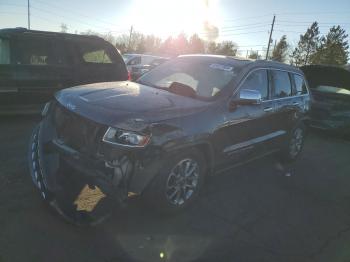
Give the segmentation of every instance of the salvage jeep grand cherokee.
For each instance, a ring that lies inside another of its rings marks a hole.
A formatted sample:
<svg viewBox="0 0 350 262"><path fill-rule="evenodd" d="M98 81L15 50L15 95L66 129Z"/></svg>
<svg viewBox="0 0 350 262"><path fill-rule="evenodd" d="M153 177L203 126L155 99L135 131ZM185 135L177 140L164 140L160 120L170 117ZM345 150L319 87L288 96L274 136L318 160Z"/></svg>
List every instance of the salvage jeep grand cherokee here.
<svg viewBox="0 0 350 262"><path fill-rule="evenodd" d="M278 151L285 160L295 160L302 150L305 132L303 124L310 102L307 85L302 72L294 67L274 62L242 60L222 56L188 55L168 61L140 78L137 83L121 82L90 84L62 90L55 95L55 99L44 107L42 120L33 133L30 145L29 161L32 178L44 198L62 214L77 222L96 218L110 208L109 203L122 203L131 195L141 195L159 210L177 211L186 207L197 197L206 176L236 165L241 162Z"/></svg>

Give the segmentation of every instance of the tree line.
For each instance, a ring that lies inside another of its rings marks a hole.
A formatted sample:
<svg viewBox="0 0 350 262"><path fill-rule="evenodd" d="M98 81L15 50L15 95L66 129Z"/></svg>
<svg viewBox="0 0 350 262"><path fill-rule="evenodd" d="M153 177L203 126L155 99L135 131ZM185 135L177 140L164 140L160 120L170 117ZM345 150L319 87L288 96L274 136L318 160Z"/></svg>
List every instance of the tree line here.
<svg viewBox="0 0 350 262"><path fill-rule="evenodd" d="M331 27L326 35L321 35L319 28L318 23L314 21L305 33L300 35L297 45L293 48L289 43L285 34L276 42L268 56L272 60L288 63L297 66L315 64L344 65L348 63L349 57L349 49L348 36L345 30L338 25ZM183 54L198 53L203 53L233 56L238 55L239 45L233 41L214 42L216 41L205 41L196 34L187 37L184 33L180 33L177 37L169 37L164 40L154 35L147 35L137 32L130 34L124 34L116 37L111 34L102 35L92 31L87 31L82 33L99 35L116 46L122 53L146 53L158 55L175 56ZM262 53L255 51L250 51L248 58L257 59L261 59Z"/></svg>

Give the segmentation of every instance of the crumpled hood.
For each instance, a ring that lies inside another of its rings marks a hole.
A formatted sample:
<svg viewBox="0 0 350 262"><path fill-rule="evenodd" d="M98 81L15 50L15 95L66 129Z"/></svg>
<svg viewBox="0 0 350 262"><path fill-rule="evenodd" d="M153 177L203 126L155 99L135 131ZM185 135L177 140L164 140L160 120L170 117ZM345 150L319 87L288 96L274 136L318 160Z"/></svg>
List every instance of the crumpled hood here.
<svg viewBox="0 0 350 262"><path fill-rule="evenodd" d="M122 82L110 82L85 85L65 89L59 92L55 95L57 101L69 110L96 122L110 126L116 126L121 127L126 124L137 129L144 124L157 122L173 118L186 116L207 109L210 102L202 101L174 94L166 91L127 81Z"/></svg>

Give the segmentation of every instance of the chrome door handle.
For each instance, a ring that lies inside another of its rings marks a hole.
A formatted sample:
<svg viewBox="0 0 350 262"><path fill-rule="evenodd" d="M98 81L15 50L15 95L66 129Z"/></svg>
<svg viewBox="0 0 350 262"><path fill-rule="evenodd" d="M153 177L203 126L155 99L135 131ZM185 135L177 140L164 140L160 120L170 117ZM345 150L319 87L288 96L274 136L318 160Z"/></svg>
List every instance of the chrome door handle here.
<svg viewBox="0 0 350 262"><path fill-rule="evenodd" d="M273 111L273 108L271 107L266 107L268 108L264 108L264 112L269 112Z"/></svg>

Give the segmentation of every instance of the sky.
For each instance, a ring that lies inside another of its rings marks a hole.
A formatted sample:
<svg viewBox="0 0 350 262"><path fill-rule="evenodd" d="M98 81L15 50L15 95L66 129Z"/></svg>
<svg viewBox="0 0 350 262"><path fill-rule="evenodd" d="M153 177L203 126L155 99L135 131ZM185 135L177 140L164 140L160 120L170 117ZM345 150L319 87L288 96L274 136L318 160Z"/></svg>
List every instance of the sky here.
<svg viewBox="0 0 350 262"><path fill-rule="evenodd" d="M90 30L102 33L110 32L114 35L129 33L131 26L133 26L133 30L141 33L158 35L164 39L170 35L175 36L182 32L188 35L198 33L203 39L207 36L203 29L203 22L208 21L209 25L219 29L219 35L216 41L231 40L238 44L240 54L244 55L249 50L262 50L266 49L273 16L276 15L276 21L272 37L274 41L286 33L288 41L292 47L297 44L300 34L305 32L307 28L314 21L319 22L321 34L326 34L330 27L334 25L340 25L350 34L350 0L319 1L311 0L295 0L291 1L261 0L101 0L97 1L87 0L62 0L58 1L46 0L30 0L31 29L54 31L60 31L62 22L68 26L68 32L75 33ZM27 27L27 0L0 0L0 28L17 27Z"/></svg>

